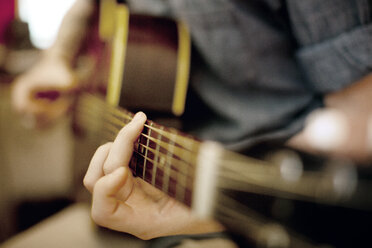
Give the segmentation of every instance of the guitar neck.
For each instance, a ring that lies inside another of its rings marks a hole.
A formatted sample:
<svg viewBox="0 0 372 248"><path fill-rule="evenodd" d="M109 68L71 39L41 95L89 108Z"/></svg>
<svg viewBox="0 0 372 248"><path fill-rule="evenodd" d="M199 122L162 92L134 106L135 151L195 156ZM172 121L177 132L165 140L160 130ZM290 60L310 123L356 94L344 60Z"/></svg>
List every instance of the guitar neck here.
<svg viewBox="0 0 372 248"><path fill-rule="evenodd" d="M192 196L197 158L201 142L196 139L177 130L160 125L148 119L134 147L134 151L129 166L133 174L149 183L162 191L168 195L175 198L186 205L191 206ZM92 132L101 134L99 143L111 141L116 137L118 131L129 122L133 117L133 113L121 108L113 107L105 103L103 100L96 96L85 94L80 100L78 111L80 110L80 119L78 122L85 127L96 129ZM95 106L94 111L87 111Z"/></svg>
<svg viewBox="0 0 372 248"><path fill-rule="evenodd" d="M360 208L371 211L370 182L356 181L351 180L342 191L334 185L335 179L345 175L345 169L330 171L304 171L301 162L297 157L287 151L282 151L274 156L272 162L260 161L225 150L215 143L201 142L192 137L173 129L167 128L151 121L147 121L141 134L135 145L134 153L130 162L130 168L134 174L179 201L193 208L194 212L203 217L214 217L233 230L242 234L257 244L262 244L263 240L271 240L274 233L278 239L278 244L286 243L292 245L284 247L315 247L292 230L261 214L254 206L264 206L261 196L270 196L280 199L311 202L318 204L354 207L347 203L356 198ZM133 114L125 110L107 105L105 101L96 96L85 94L80 98L77 110L78 123L96 138L100 133L100 143L114 140L119 130L133 118ZM246 197L246 192L251 196L260 196L258 199ZM353 186L357 195L350 191ZM369 193L358 195L364 191ZM362 189L359 185L365 185Z"/></svg>
<svg viewBox="0 0 372 248"><path fill-rule="evenodd" d="M151 121L147 121L138 141L135 145L134 153L131 160L130 167L134 174L164 192L168 195L175 198L186 205L191 206L192 192L194 181L196 162L200 142L176 130L167 128L157 124Z"/></svg>

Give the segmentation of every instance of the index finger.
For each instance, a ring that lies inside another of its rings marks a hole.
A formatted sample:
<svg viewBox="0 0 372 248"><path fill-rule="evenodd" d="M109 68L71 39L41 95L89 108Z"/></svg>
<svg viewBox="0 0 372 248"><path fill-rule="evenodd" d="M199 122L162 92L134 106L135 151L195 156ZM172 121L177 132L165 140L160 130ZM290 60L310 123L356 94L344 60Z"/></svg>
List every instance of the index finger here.
<svg viewBox="0 0 372 248"><path fill-rule="evenodd" d="M122 166L128 166L133 152L133 147L134 143L138 138L143 128L145 122L147 118L143 112L138 112L133 118L131 122L128 123L125 127L121 129L112 145L111 149L105 162L103 168L104 173L108 174L112 172L118 168Z"/></svg>

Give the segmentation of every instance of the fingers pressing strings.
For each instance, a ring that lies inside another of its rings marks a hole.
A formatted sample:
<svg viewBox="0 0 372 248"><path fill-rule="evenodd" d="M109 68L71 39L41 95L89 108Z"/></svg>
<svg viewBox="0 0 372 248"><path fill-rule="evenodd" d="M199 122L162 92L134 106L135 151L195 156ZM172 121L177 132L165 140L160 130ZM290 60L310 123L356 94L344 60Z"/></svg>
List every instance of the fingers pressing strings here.
<svg viewBox="0 0 372 248"><path fill-rule="evenodd" d="M135 142L138 138L143 128L143 126L146 120L146 115L142 112L138 112L133 118L131 122L127 124L124 128L121 129L114 141L111 147L110 151L106 160L103 167L104 174L108 174L112 172L116 169L122 166L127 166L129 163L132 155L133 147Z"/></svg>
<svg viewBox="0 0 372 248"><path fill-rule="evenodd" d="M174 130L171 132L166 129L154 127L145 123L144 126L151 130L151 136L143 133L139 134L144 140L148 140L156 147L152 148L149 144L138 144L143 148L148 150L153 153L155 153L161 157L168 157L169 155L167 151L171 149L176 157L172 157L172 163L177 163L177 168L182 167L195 167L197 153L199 149L200 142L190 137L179 135L177 131ZM112 115L110 114L105 126L103 130L106 140L111 140L115 137L122 126L127 124L132 118L130 113L123 110L112 109L107 105L108 109L105 108L105 112L119 112ZM107 107L102 102L92 96L85 96L83 99L86 104L82 104L80 111L84 116L84 120L88 121L97 115L92 111L91 108L92 103L99 102L98 106ZM84 105L89 105L89 108L85 109ZM116 116L116 114L120 114L122 116Z"/></svg>
<svg viewBox="0 0 372 248"><path fill-rule="evenodd" d="M146 140L150 140L152 144L156 144L154 148L150 147L149 142L145 144L139 144L139 147L143 148L144 150L154 155L153 159L135 151L136 155L143 157L156 167L155 172L147 171L147 177L151 174L156 174L156 170L161 171L163 175L178 182L182 188L191 189L188 181L192 181L192 178L199 148L200 142L188 136L183 136L174 130L170 130L152 126L150 121L150 125L145 123L144 124L147 129L152 131L151 135L143 133L138 134ZM91 106L91 103L95 103L99 109L103 107L108 115L103 117L107 118L105 128L103 129L105 136L110 137L109 140L116 135L120 127L127 124L132 118L132 114L124 110L118 109L108 106L101 100L99 100L93 96L86 96L81 105L82 109L81 112L88 115L87 119L89 120L89 115L94 115L91 110L91 108L85 109L86 104L87 105ZM119 158L117 162L113 157L114 163L110 163L113 168L104 167L109 171L118 167L122 161ZM165 151L172 149L172 155ZM129 162L131 156L128 156L125 160ZM151 184L156 184L156 180L151 180ZM163 164L159 162L163 160ZM167 165L169 163L172 165Z"/></svg>
<svg viewBox="0 0 372 248"><path fill-rule="evenodd" d="M93 188L97 181L106 174L108 174L112 172L116 169L120 167L127 166L131 157L133 149L133 144L137 138L143 127L143 124L146 119L146 117L141 111L134 120L120 131L118 135L114 142L110 142L103 145L98 148L92 158L90 163L86 174L84 178L84 184L89 191L93 193Z"/></svg>
<svg viewBox="0 0 372 248"><path fill-rule="evenodd" d="M85 178L84 183L87 189L92 193L94 185L100 177L121 166L129 163L129 161L132 155L133 144L139 137L133 133L140 132L143 121L138 126L135 122L129 124L119 132L118 136L114 142L107 143L98 148L92 159ZM180 183L180 188L191 190L192 183L187 183L187 181L192 180L191 174L184 168L188 165L180 160L179 161L172 158L172 165L175 161L178 169L171 167L169 172L165 171L162 166L158 165L157 169L162 171L164 175L176 180ZM133 134L130 138L127 136L128 132ZM157 164L159 164L158 161L150 161ZM143 156L143 155L135 151L139 156ZM115 143L115 148L111 149ZM109 159L109 154L111 154L111 159ZM163 156L161 153L159 157ZM118 156L114 154L120 154ZM164 156L168 156L166 153Z"/></svg>

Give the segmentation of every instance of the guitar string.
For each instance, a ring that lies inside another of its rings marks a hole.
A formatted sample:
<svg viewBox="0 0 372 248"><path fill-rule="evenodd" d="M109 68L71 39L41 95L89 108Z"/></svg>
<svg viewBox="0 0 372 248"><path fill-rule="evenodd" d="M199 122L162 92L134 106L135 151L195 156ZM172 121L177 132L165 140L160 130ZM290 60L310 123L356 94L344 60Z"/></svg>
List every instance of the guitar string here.
<svg viewBox="0 0 372 248"><path fill-rule="evenodd" d="M127 114L127 115L122 116L127 120L129 121L132 117ZM259 174L263 175L262 174L266 175L262 172L264 171L262 169L264 168L262 168L260 169L261 173ZM119 120L121 125L125 125L127 123L122 122ZM153 140L154 142L158 142L157 141L154 137ZM151 138L148 136L144 135L146 139L147 138ZM169 147L164 147L163 145L163 148L167 150L168 148ZM177 171L173 170L177 173L179 173L179 171ZM163 144L168 144L165 142L163 142ZM150 126L146 125L150 128L152 127ZM123 113L119 112L117 113L121 113L121 114ZM146 148L149 149L149 147ZM245 167L247 167L246 164ZM117 131L119 130L114 130ZM142 154L141 156L143 156ZM230 160L229 162L231 162ZM238 178L237 176L236 178ZM161 146L161 143L160 144Z"/></svg>
<svg viewBox="0 0 372 248"><path fill-rule="evenodd" d="M280 173L275 172L273 173L253 173L247 170L247 166L242 165L238 168L226 167L217 174L218 178L223 177L219 187L232 190L236 190L257 193L264 193L271 195L275 192L278 194L286 194L287 198L290 194L292 198L297 199L301 198L323 200L329 201L333 199L337 196L332 183L332 178L323 176L318 172L307 172L301 176L301 180L293 181L288 181L284 180ZM251 187L246 187L248 183Z"/></svg>
<svg viewBox="0 0 372 248"><path fill-rule="evenodd" d="M157 128L145 123L145 125L144 126L156 132L169 139L176 133L178 136L179 141L184 144L179 145L184 149L188 151L188 149L184 147L185 145L184 143L190 144L191 143L196 143L192 145L197 145L197 147L199 146L201 142L192 137L178 131L178 130L171 128L164 129L164 130ZM128 111L127 111L123 109L119 109L106 104L103 100L99 100L95 97L91 95L93 102L98 103L98 106L102 107L106 110L103 112L107 113L107 109L111 116L109 116L117 119L115 120L122 121L120 118L121 117L128 121L123 123L126 124L132 119L134 115ZM92 109L91 107L92 103L87 103L89 106L86 108L88 111ZM189 150L191 152L196 153L198 152L198 149L194 150ZM85 100L83 103L86 102ZM88 100L90 99L89 97Z"/></svg>
<svg viewBox="0 0 372 248"><path fill-rule="evenodd" d="M250 173L253 172L251 166L247 166L247 162L252 162L251 160L247 161L245 161L242 163L238 161L232 161L232 159L226 160L222 157L221 161L224 162L228 162L229 166L229 167L235 164L241 165L239 167L240 168L242 168L243 163L244 165L244 167L243 168L250 169ZM259 168L255 169L256 170L258 169L260 172L260 174L264 174L268 173L266 171L267 166L263 166L262 164L264 164L263 162L254 160L254 164L255 163L261 164L259 166ZM113 133L120 131L118 130L121 130L118 127L114 126L112 127L113 129L112 138L113 138L117 135ZM196 162L196 157L195 155L192 162L191 160L188 164L189 166L194 167ZM160 145L163 149L167 150L169 148L163 146L154 139L154 142ZM234 153L234 155L238 157L238 156L239 155ZM145 135L145 139L149 137ZM160 152L164 155L167 155L162 152ZM222 163L222 167L223 165L226 163Z"/></svg>
<svg viewBox="0 0 372 248"><path fill-rule="evenodd" d="M185 134L181 134L180 132L175 129L169 127L169 131L165 129L161 129L146 123L143 126L155 132L159 135L159 134L168 139L173 141L173 136L176 135L179 142L175 143L184 149L190 151L188 152L197 153L198 150L188 150L188 149L184 147L186 142L186 144L192 143L196 143L199 146L200 142L195 140L190 137L185 137ZM115 121L115 118L117 121L121 121L120 116L116 116L115 114L111 113L112 115L108 117L112 118L113 119L109 119ZM132 118L128 116L121 116L126 120L130 121ZM119 110L113 109L113 111L117 111ZM152 120L147 122L152 122L153 124Z"/></svg>
<svg viewBox="0 0 372 248"><path fill-rule="evenodd" d="M253 174L264 176L263 177L262 181L270 182L273 180L277 180L281 175L277 170L274 175L267 172L272 172L272 168L268 169L266 165L262 161L249 159L249 161L245 157L245 161L232 161L231 157L238 158L239 155L231 152L230 158L226 159L223 157L220 162L228 162L230 169L234 168L239 171L232 176L227 174L220 174L219 177L226 179L234 179L247 182L249 177L252 179ZM315 198L319 200L319 194L302 192L298 190L292 191L284 190L283 189L284 193L296 194L302 196L310 198ZM259 187L264 187L272 189L270 190L265 190L269 193L276 190L275 187L266 185L255 181L250 183ZM312 176L312 179L307 179L306 181L312 180L313 183L310 185L317 185L319 182L319 177L322 173L317 173ZM322 193L324 200L329 196L334 197L335 193L331 187L328 189L328 193ZM297 184L292 183L291 185L292 189L299 189L301 184L297 183ZM235 188L231 187L234 185L230 185L229 187L230 189L241 190L240 186ZM309 182L305 188L315 189L315 187L309 187ZM303 183L305 179L305 176L300 177ZM244 181L242 175L245 171ZM309 172L306 172L307 176L309 175ZM174 171L178 173L180 171ZM150 146L146 148L151 148ZM251 166L254 164L256 166ZM324 188L322 191L324 192ZM221 164L224 165L225 163ZM115 137L115 135L112 136Z"/></svg>
<svg viewBox="0 0 372 248"><path fill-rule="evenodd" d="M155 161L151 159L147 158L142 154L136 151L133 151L139 156L140 156L144 159L150 160L153 164L153 166L157 166L158 171L156 174L158 179L162 180L160 184L157 182L160 180L151 180L153 176L153 171L151 166L149 170L142 172L145 176L141 178L148 183L156 187L160 190L166 193L171 193L174 189L174 195L173 197L187 205L191 206L190 203L192 196L188 195L193 193L193 178L188 171L186 175L182 173L178 170L175 170L173 165L170 163L170 169L169 173L166 172L164 166L158 166L160 165L159 161ZM163 189L164 183L164 177L168 177L170 182L175 182L175 184L169 184L172 185L168 190ZM189 191L189 194L186 192ZM166 161L166 159L163 160Z"/></svg>
<svg viewBox="0 0 372 248"><path fill-rule="evenodd" d="M182 173L182 171L181 171L171 163L170 164L166 162L166 159L164 159L164 163L166 163L170 165L171 167L172 172L176 173L180 175L182 175L187 178L185 179L189 179L193 180L192 176L191 175L187 173L187 174ZM146 159L151 162L154 164L152 165L159 166L158 168L162 168L158 165L162 165L160 161L154 161L154 160L147 157L147 158L142 154L139 152L134 150L134 152L138 153L139 154L145 159ZM169 175L167 174L166 174L167 176ZM160 156L162 156L161 154Z"/></svg>
<svg viewBox="0 0 372 248"><path fill-rule="evenodd" d="M244 184L249 184L257 188L250 187L248 191L253 193L265 191L266 193L272 195L273 190L282 194L291 194L292 198L299 199L299 197L314 198L320 198L316 195L317 190L313 190L319 181L319 177L313 173L303 176L301 181L293 182L288 182L283 180L277 168L260 165L253 168L245 163L237 163L235 160L235 167L223 167L216 176L221 179L227 189L242 190L242 184L238 185L234 188L235 183L226 184L226 179L235 180L239 182L244 182ZM323 188L324 193L323 197L334 195L333 188L327 189ZM313 185L312 188L308 186Z"/></svg>
<svg viewBox="0 0 372 248"><path fill-rule="evenodd" d="M141 133L141 136L147 138L151 138L154 143L155 143L164 149L167 150L169 149L168 145L169 145L167 142L163 141L160 140L160 141L153 137L148 136L145 134ZM261 171L264 167L265 163L261 161L257 160L251 159L248 161L246 157L244 157L245 161L242 163L246 164L248 163L259 164L260 169ZM121 126L127 124L118 119L119 122L110 122L108 123L112 124L115 129L115 131L119 131L121 129L120 128L115 126L115 124L117 124ZM228 159L224 158L228 156L224 155L221 160L223 162L228 162L230 167L232 163L239 163L240 165L240 162L236 161L234 161L230 158L226 158ZM230 152L232 156L236 159L239 155L235 153ZM180 147L180 149L190 151L185 148L184 147ZM174 155L182 156L182 155L175 153ZM201 142L197 141L197 143L199 146ZM194 150L193 153L197 152L198 150L197 148L195 152ZM196 155L192 154L194 157L195 160L196 156ZM162 146L162 144L164 145L166 146ZM196 141L194 140L193 140L194 142Z"/></svg>
<svg viewBox="0 0 372 248"><path fill-rule="evenodd" d="M250 169L250 173L253 172L254 167L253 169L251 166L247 166L248 163L255 164L259 164L259 167L255 166L261 173L262 174L266 174L267 166L264 165L265 163L261 161L250 159L248 162L247 159L243 162L237 161L233 161L230 157L227 161L224 157L223 155L220 161L222 162L222 167L225 163L223 162L228 162L229 166L229 167L233 167L234 163L236 165L240 165L239 168L241 168L241 165L244 164L244 168L248 168ZM167 143L162 141L162 142L156 140L156 138L150 137L144 134L141 135L146 138L150 138L154 141L153 142L157 144L161 147L166 150L169 148ZM116 135L115 132L117 132L121 129L117 127L116 128L115 123L113 123L105 123L110 125L112 124L111 131L113 131L112 136L113 139ZM187 162L189 161L185 161L188 165L193 166L195 166L196 160L196 155L193 155L193 160L188 163ZM178 154L178 151L174 154L179 156L177 157L182 157L182 154ZM237 158L239 155L234 153L234 154ZM162 152L161 153L165 155L167 155ZM125 123L121 123L119 124L123 124ZM190 156L185 156L188 157Z"/></svg>
<svg viewBox="0 0 372 248"><path fill-rule="evenodd" d="M156 180L154 184L150 181L152 180L146 177L145 178L137 177L140 179L146 182L155 187L159 190L169 195L172 193L172 189L176 192L174 192L175 195L171 197L173 197L185 204L191 206L188 198L184 197L183 198L177 197L177 184L174 188L169 188L168 191L164 191L162 185L163 187L163 182L161 181ZM188 192L192 198L193 189L187 186L185 186L181 185L183 186L178 186L178 188L184 191L184 195L185 197ZM139 155L141 155L140 153Z"/></svg>
<svg viewBox="0 0 372 248"><path fill-rule="evenodd" d="M183 198L177 196L177 193L173 196L174 198L188 206L191 207L191 205L192 193L193 193L191 189L186 188L185 190L184 188L184 197L181 197ZM162 184L155 182L155 184L152 184L150 179L143 179L143 180L157 188L157 189L170 196L171 192L170 191L166 192L162 190ZM186 198L187 193L191 194L188 196L191 198Z"/></svg>
<svg viewBox="0 0 372 248"><path fill-rule="evenodd" d="M173 170L173 174L172 171L171 172L167 173L165 172L164 167L158 167L158 169L160 169L163 175L169 176L169 177L177 182L178 176L175 177L173 176L174 174L175 173L177 173L177 171ZM138 152L134 151L134 153L135 153L145 159L146 159L144 155ZM184 178L189 179L192 181L193 178L189 176L180 174L184 177ZM179 184L183 187L187 189L190 189L191 191L191 188L188 188L188 185L185 185ZM151 176L152 176L152 174L150 170L146 170L149 172L147 174ZM142 179L144 179L143 177Z"/></svg>
<svg viewBox="0 0 372 248"><path fill-rule="evenodd" d="M161 166L157 167L159 168L163 176L170 176L168 177L178 183L178 179L177 175L175 178L174 173L178 173L179 172L173 169L175 168L171 167L171 169L172 169L170 173L166 173ZM192 186L190 187L187 185L180 185L179 187L186 192L186 190L188 190L192 192ZM185 177L187 176L185 175L182 176L187 178L186 179L186 181L187 181L191 180L191 184L193 185L192 180L193 182L193 178L191 176ZM134 150L133 152L142 157L145 159L149 159L147 158L145 158L145 156L137 151ZM157 188L161 190L162 189L161 186L163 185L157 185L155 181L155 185L153 186L158 186ZM146 178L141 178L140 176L138 177L146 181L152 185L153 185L152 183L146 180ZM152 161L156 163L155 164L159 165L159 163L154 161ZM149 174L151 173L146 173ZM188 179L190 180L187 180Z"/></svg>
<svg viewBox="0 0 372 248"><path fill-rule="evenodd" d="M263 190L267 195L272 195L274 188L278 192L285 194L291 194L292 196L291 198L299 199L301 196L309 198L314 198L314 194L304 192L299 190L299 183L292 183L287 185L283 184L287 188L277 187L281 185L272 185L273 180L278 180L277 176L269 178L270 175L263 174L264 178L259 182L250 175L245 174L233 173L232 175L224 171L223 173L217 174L218 178L222 178L224 183L218 185L219 188L231 189L235 190L248 192L255 193L263 193ZM243 182L245 183L238 184L234 183L226 184L226 179L238 180L238 182ZM247 188L242 186L246 186L247 184L251 186ZM139 155L144 156L140 152ZM256 188L252 188L253 185ZM260 173L261 177L263 175Z"/></svg>
<svg viewBox="0 0 372 248"><path fill-rule="evenodd" d="M234 168L234 167L242 169L242 168L249 169L249 171L245 173L248 173L251 177L251 173L254 172L251 167L246 165L246 161L242 162L238 161L233 161L229 160L230 164L235 166L231 166L230 169ZM271 179L266 181L271 181L272 177L270 178L268 174L267 175L266 167L260 165L259 171L258 173L256 169L254 174L257 174L263 175L265 178L269 179ZM243 171L239 170L239 171L240 172L233 175L237 175L233 177L233 178L237 180L241 179ZM228 178L228 174L220 174L219 176L226 179L231 179L231 177L229 178ZM244 177L244 181L247 182L249 177L249 176L246 175L242 177ZM174 179L174 176L173 178L172 173L169 173L171 178ZM173 173L179 173L178 171L174 170L173 169ZM256 182L252 183L257 186L258 186L258 183ZM238 190L242 189L239 187L234 188L237 190ZM113 134L112 137L115 137L115 134ZM232 189L231 188L233 185L228 188ZM189 190L191 189L187 187L186 189L190 189ZM142 157L143 155L139 153ZM167 176L169 175L167 174L166 174ZM119 130L114 130L117 131Z"/></svg>
<svg viewBox="0 0 372 248"><path fill-rule="evenodd" d="M180 156L174 157L176 156L172 156L170 159L180 168L186 169L185 168L185 166L193 168L195 168L196 160L196 156L193 158L189 158L188 157L189 161L185 161L185 159L181 159L181 157ZM110 132L110 137L104 137L108 140L112 140L111 138L113 137L116 130L113 130L109 128L107 128L103 131ZM155 149L145 145L141 143L139 143L144 149L148 149L149 150L155 155L156 150ZM161 157L162 158L166 158L169 156L162 151L158 151L160 152L158 153ZM162 147L162 148L166 150L166 148Z"/></svg>
<svg viewBox="0 0 372 248"><path fill-rule="evenodd" d="M243 181L237 180L237 178L230 178L224 175L224 181L218 185L218 188L226 190L232 190L241 192L259 194L263 195L278 196L283 196L288 199L298 199L296 200L302 199L302 200L311 198L312 199L316 198L317 199L314 195L310 194L306 194L305 192L301 192L297 189L294 188L299 186L295 184L284 189L276 184L274 188L274 186L270 185L261 184L241 176L241 180L245 180ZM228 180L230 179L234 182Z"/></svg>
<svg viewBox="0 0 372 248"><path fill-rule="evenodd" d="M242 190L242 184L237 185L237 182L248 182L262 189L266 187L265 191L271 194L275 191L282 193L294 195L294 198L297 199L296 195L303 197L319 200L323 199L327 201L338 198L332 183L334 178L330 175L320 171L304 171L299 175L294 175L298 177L297 180L291 181L285 180L281 172L279 165L272 163L247 157L242 155L225 150L223 157L219 162L219 166L218 177L226 179L221 182L225 182L228 180L235 180L235 182L230 184L225 184L226 187L234 190Z"/></svg>
<svg viewBox="0 0 372 248"><path fill-rule="evenodd" d="M235 177L229 177L229 175L225 173L226 174L216 174L219 179L223 178L222 183L217 184L217 188L232 190L249 193L258 193L267 195L276 196L281 195L287 198L297 200L310 200L308 199L316 200L320 200L319 195L316 194L316 190L312 192L299 191L301 188L308 189L308 186L304 187L299 187L299 183L293 183L287 186L287 188L283 188L277 185L270 184L272 179L277 179L277 177L271 178L267 178L261 184L254 180L252 181L246 174ZM329 194L327 195L323 195L322 199L330 199L329 196L336 196L333 194ZM181 185L183 190L193 190L186 185ZM238 184L226 181L226 179L238 180ZM138 153L138 155L143 156L142 154ZM171 173L170 177L173 178Z"/></svg>
<svg viewBox="0 0 372 248"><path fill-rule="evenodd" d="M178 158L173 157L172 160L173 162L177 161L176 163L170 163L171 169L175 172L181 175L183 175L191 178L191 175L188 173L185 174L182 169L183 168L177 167L177 162L181 162L176 159ZM155 165L157 166L162 163L161 162L162 160L165 162L163 163L170 164L166 162L166 159L167 155L163 153L157 155L164 159L159 159L161 160L156 162ZM105 138L107 140L111 140L111 138L115 135L111 133L108 134L105 132L106 136L107 137L102 137ZM146 149L152 149L152 148L145 146L147 145L139 144ZM155 162L154 160L147 157L146 159L151 161L154 162ZM192 173L195 170L191 170ZM110 131L111 130L106 130L106 131ZM143 153L142 156L144 156ZM187 163L186 165L188 165ZM184 167L183 169L185 169ZM175 166L176 164L176 167Z"/></svg>
<svg viewBox="0 0 372 248"><path fill-rule="evenodd" d="M177 146L173 155L175 155L181 158L186 158L181 160L187 163L191 166L193 166L196 159L197 154L194 153L196 152L191 152L182 146L181 148ZM143 138L149 139L157 145L166 150L168 150L170 145L166 141L158 140L158 139L148 135L141 133L140 137L145 137ZM122 122L118 123L108 122L104 123L112 126L111 130L112 129L115 133L116 132L120 131L121 128L120 128L115 125L126 125L126 123ZM83 111L83 113L87 114L88 113Z"/></svg>
<svg viewBox="0 0 372 248"><path fill-rule="evenodd" d="M249 163L260 164L260 166L266 164L266 165L269 163L263 163L265 162L259 160L249 159L250 161L246 158L247 157L239 156L245 160L244 162L245 164ZM101 105L107 105L106 107L113 108L113 110L120 114L121 114L124 112L131 113L128 111L124 110L120 110L110 106L106 104L103 100L100 100ZM221 161L226 162L224 161L229 162L229 166L230 166L232 162L236 163L240 163L235 161L234 161L230 158L227 158L229 153L226 153L222 159ZM230 155L232 155L234 159L238 158L239 154L231 152L230 151ZM197 145L200 145L202 143L199 141L194 140L196 139L191 139L194 143L195 141ZM129 121L131 117L132 118L129 114L125 114L125 116ZM197 150L192 151L193 153L197 153L199 149L195 149ZM153 139L153 141L157 141L156 138L152 137ZM120 122L120 125L127 124L125 123L124 123ZM164 130L156 129L155 128L155 132L157 130L163 131ZM92 96L90 96L94 98L92 99L97 99L96 97ZM162 147L167 150L168 147ZM182 147L182 149L188 150L186 148ZM176 133L179 133L177 132L179 131L175 130ZM151 128L151 126L145 125L147 126ZM169 132L167 132L171 134L173 133ZM148 138L149 136L145 137ZM167 142L162 141L165 143Z"/></svg>
<svg viewBox="0 0 372 248"><path fill-rule="evenodd" d="M197 155L198 154L192 153L180 147L174 146L166 142L153 137L146 134L142 133L140 137L142 137L146 139L146 141L149 140L156 144L157 145L161 148L167 151L171 149L173 149L173 151L172 155L174 155L180 158L180 160L184 161L184 162L189 164L189 166L193 166L192 162L196 161ZM118 130L118 127L114 124L116 123L107 122L104 124L106 124L105 128L112 130L113 132L117 132L121 129Z"/></svg>
<svg viewBox="0 0 372 248"><path fill-rule="evenodd" d="M196 155L192 154L185 154L189 156L184 156L186 151L180 148L178 150L177 148L173 155L177 155L177 157L172 156L174 157L170 158L174 161L178 161L184 165L183 167L187 166L190 167L195 167L196 161ZM155 139L151 137L144 135L145 138L150 138L153 142L161 147L166 150L170 149L169 148L168 144L165 142L160 142L160 143ZM110 129L113 129L114 133L118 131L119 131L117 127L115 126L114 126ZM113 138L117 135L115 134L111 134L112 138ZM162 153L164 154L161 150L160 153ZM187 150L186 153L188 153ZM177 160L174 159L179 159Z"/></svg>
<svg viewBox="0 0 372 248"><path fill-rule="evenodd" d="M178 172L181 170L179 168L178 171L176 171L172 168L174 167L171 167L173 171L174 170L177 174L175 175L180 174L184 174L182 173ZM169 150L168 149L167 143L161 142L166 145L166 147L162 146L165 150ZM192 165L196 163L192 163L187 165L188 166L194 166ZM158 143L157 140L152 139L153 142ZM178 161L173 158L172 157L173 162L176 161ZM125 123L120 122L120 125L122 125ZM151 138L149 139L153 138L148 136L145 138ZM180 154L184 153L184 150L181 150L182 153ZM173 166L172 163L171 166ZM115 131L117 131L116 129ZM147 149L149 149L148 147ZM182 162L181 160L180 162Z"/></svg>
<svg viewBox="0 0 372 248"><path fill-rule="evenodd" d="M190 187L187 185L182 184L182 182L178 182L174 176L173 175L174 173L178 173L178 171L174 170L173 170L169 173L169 177L176 182L180 183L182 185L179 185L177 190L177 183L175 188L173 189L173 187L168 190L170 191L174 189L176 193L179 190L184 190L184 195L188 194L185 192L190 191L191 195L192 193L192 186ZM92 122L92 118L88 118L94 116L98 116L95 114L91 113L87 114L87 111L82 110L80 109L76 109L82 114L80 120L87 124L91 124ZM162 189L161 185L159 184L159 180L155 180L155 184L152 184L151 181L147 180L147 178L143 178L143 180L152 185L153 185L160 190ZM118 129L119 130L115 130L115 132L109 134L107 140L113 140L113 138L115 138L117 134L115 133L120 130ZM181 199L175 195L175 198L186 204L187 204L188 200L184 197ZM160 171L159 175L166 176L168 176L163 170L160 165ZM190 182L190 178L191 179L191 183L189 184L193 185L192 180L193 180L191 176L190 175L186 181L186 182ZM137 152L138 155L143 156L143 154ZM107 129L102 130L105 131L110 131ZM169 192L164 192L167 193L171 193ZM95 124L94 121L93 124Z"/></svg>
<svg viewBox="0 0 372 248"><path fill-rule="evenodd" d="M193 166L195 164L196 161L196 155L194 159L195 159L195 161L191 161L195 163L190 163L188 164L191 166ZM113 127L116 129L113 131L118 131L118 128L117 127ZM166 150L168 149L168 147L161 146ZM148 136L145 137L148 138ZM156 140L153 141L156 142ZM112 136L114 136L113 134ZM141 145L143 145L142 143Z"/></svg>
<svg viewBox="0 0 372 248"><path fill-rule="evenodd" d="M187 177L187 173L183 170L186 170L185 165L181 165L180 161L181 162L183 161L179 160L178 160L173 157L172 156L170 164L175 166L180 173L182 175L186 175ZM149 151L153 153L155 150L150 147L147 146L142 144L138 144L145 149L147 149L147 151ZM147 157L148 159L148 156L144 156ZM159 162L160 164L160 161ZM187 167L187 164L186 165Z"/></svg>
<svg viewBox="0 0 372 248"><path fill-rule="evenodd" d="M192 137L185 134L181 133L177 130L173 128L162 129L155 127L157 126L152 126L149 124L145 123L144 126L171 140L175 133L178 137L178 139L181 139L181 142L189 143L193 142L197 144L200 144L200 142L196 140ZM115 108L109 106L108 108L111 114L113 114L109 117L113 117L119 119L121 117L125 119L125 120L129 122L133 118L133 114L127 111L123 111L122 109ZM194 152L197 153L197 150L190 150L190 152Z"/></svg>
<svg viewBox="0 0 372 248"><path fill-rule="evenodd" d="M251 172L254 172L255 175L259 174L265 178L268 179L270 174L266 173L267 169L267 168L262 166L262 168L260 165L260 173L257 173L257 169L256 169L253 171L247 173L245 179L253 178L252 177ZM220 178L227 179L231 179L233 178L237 180L241 178L242 177L241 174L237 173L235 174L233 174L233 176L226 174L219 174ZM140 145L147 149L152 149L149 147L144 146L146 145L141 144ZM249 169L250 167L245 164L243 168ZM181 171L179 170L178 170L174 172L180 174L184 174L179 172ZM150 161L154 162L153 160ZM173 164L170 165L173 166ZM265 170L266 168L266 171L263 170ZM243 165L242 163L241 165ZM241 166L240 168L242 168ZM230 167L229 169L231 169ZM272 180L268 180L270 181ZM172 168L173 170L173 167ZM258 183L257 184L258 186ZM230 187L231 189L231 186Z"/></svg>

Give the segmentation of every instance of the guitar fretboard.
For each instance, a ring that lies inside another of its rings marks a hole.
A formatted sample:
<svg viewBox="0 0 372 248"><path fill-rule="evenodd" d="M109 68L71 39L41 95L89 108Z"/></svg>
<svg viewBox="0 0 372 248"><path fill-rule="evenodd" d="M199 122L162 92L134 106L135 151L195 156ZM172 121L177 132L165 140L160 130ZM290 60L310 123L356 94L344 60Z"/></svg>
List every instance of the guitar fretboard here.
<svg viewBox="0 0 372 248"><path fill-rule="evenodd" d="M201 147L205 144L188 135L176 130L159 125L151 121L147 121L141 134L135 145L134 153L130 165L133 174L141 178L170 196L190 206L193 195L193 190L196 174L201 174L195 170L198 164L198 170L201 164L208 163L209 158L204 156ZM231 152L223 150L220 157L215 162L213 170L206 174L214 173L218 179L217 192L226 189L252 192L254 193L281 196L288 198L329 202L339 201L341 196L336 192L332 183L334 174L325 172L303 172L297 180L287 180L283 175L279 164L260 161ZM99 134L100 143L113 141L119 130L133 119L133 114L123 109L110 106L103 100L96 96L85 94L80 99L77 111L79 118L78 122L92 133ZM198 158L203 159L201 163ZM347 192L344 197L348 197Z"/></svg>
<svg viewBox="0 0 372 248"><path fill-rule="evenodd" d="M200 141L175 129L162 126L152 121L148 120L145 125L141 134L138 140L135 144L134 152L129 166L134 175L141 178L170 196L189 206L191 205L192 191L194 181L196 161L200 145ZM87 94L81 97L78 110L80 119L79 124L84 126L101 130L100 132L95 131L95 133L101 133L101 142L113 141L120 129L128 123L133 117L133 113L121 108L113 107L107 104L101 98ZM91 106L96 106L93 110Z"/></svg>

